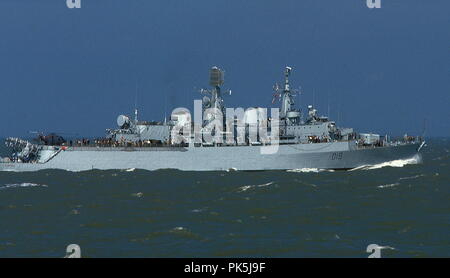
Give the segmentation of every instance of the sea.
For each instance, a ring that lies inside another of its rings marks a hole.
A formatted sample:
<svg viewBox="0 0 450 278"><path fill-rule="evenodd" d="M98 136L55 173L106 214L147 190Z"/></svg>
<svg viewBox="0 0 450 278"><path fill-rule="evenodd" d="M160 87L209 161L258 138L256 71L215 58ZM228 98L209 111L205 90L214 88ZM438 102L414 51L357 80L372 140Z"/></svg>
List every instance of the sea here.
<svg viewBox="0 0 450 278"><path fill-rule="evenodd" d="M325 257L339 258L346 257L365 258L372 254L367 250L369 245L377 244L382 258L409 257L450 257L450 138L431 138L422 150L422 157L368 166L348 171L328 171L317 169L293 169L285 171L227 172L186 172L174 170L149 171L137 169L71 172L59 170L47 170L35 172L0 172L0 257L37 257L60 258L66 256L66 247L71 244L79 245L81 257L91 258L104 257L162 257L179 258L220 257L246 258ZM0 153L5 155L6 150L2 143Z"/></svg>

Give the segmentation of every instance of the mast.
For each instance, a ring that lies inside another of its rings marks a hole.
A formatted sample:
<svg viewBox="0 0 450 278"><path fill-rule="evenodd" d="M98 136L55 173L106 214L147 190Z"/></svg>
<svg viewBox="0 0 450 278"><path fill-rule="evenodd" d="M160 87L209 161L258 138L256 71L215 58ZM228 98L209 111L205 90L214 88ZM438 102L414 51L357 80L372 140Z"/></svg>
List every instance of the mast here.
<svg viewBox="0 0 450 278"><path fill-rule="evenodd" d="M210 84L213 89L200 89L200 93L210 96L205 96L203 99L203 109L213 108L217 111L220 111L224 116L224 110L225 110L221 87L224 83L224 72L218 67L215 66L210 69ZM216 117L215 113L213 113L208 115L209 118L204 119L205 123L206 124L214 120ZM226 93L231 93L231 91L226 91Z"/></svg>
<svg viewBox="0 0 450 278"><path fill-rule="evenodd" d="M223 71L218 68L218 67L215 66L211 68L210 73L210 84L213 88L211 91L211 100L212 108L215 108L223 112L223 102L221 94L221 90L220 86L223 85L224 81L224 76Z"/></svg>
<svg viewBox="0 0 450 278"><path fill-rule="evenodd" d="M294 94L298 92L296 91L293 92L290 88L289 78L292 68L288 66L286 66L284 74L285 78L285 82L284 87L282 93L280 117L281 120L285 120L288 125L294 124L299 122L300 116L300 112L297 110L295 108ZM274 87L278 94L280 94L278 86L277 85Z"/></svg>
<svg viewBox="0 0 450 278"><path fill-rule="evenodd" d="M136 80L136 84L135 99L135 103L134 107L135 105L134 109L135 107L134 111L135 117L134 121L136 125L138 122L138 112L137 105L138 89L138 84Z"/></svg>
<svg viewBox="0 0 450 278"><path fill-rule="evenodd" d="M292 98L289 83L289 76L292 69L291 67L286 67L285 72L285 82L282 99L281 115L281 118L286 118L288 112L292 110L294 102Z"/></svg>

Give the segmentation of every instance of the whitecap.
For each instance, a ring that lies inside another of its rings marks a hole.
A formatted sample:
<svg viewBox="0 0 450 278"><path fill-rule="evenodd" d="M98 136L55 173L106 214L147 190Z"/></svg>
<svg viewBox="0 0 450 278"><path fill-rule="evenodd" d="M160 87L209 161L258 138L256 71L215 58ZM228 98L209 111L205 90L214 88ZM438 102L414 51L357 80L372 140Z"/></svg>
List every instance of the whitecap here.
<svg viewBox="0 0 450 278"><path fill-rule="evenodd" d="M234 167L231 168L227 169L226 168L226 172L231 172L238 171L238 169Z"/></svg>
<svg viewBox="0 0 450 278"><path fill-rule="evenodd" d="M48 186L44 184L40 184L25 182L26 183L8 184L3 185L5 186L0 186L0 189L14 188L23 187L48 187Z"/></svg>
<svg viewBox="0 0 450 278"><path fill-rule="evenodd" d="M404 180L413 179L425 176L424 174L420 174L420 175L411 176L407 177L402 177L398 179L400 180Z"/></svg>
<svg viewBox="0 0 450 278"><path fill-rule="evenodd" d="M396 248L389 246L379 246L378 244L377 249L387 249L396 250Z"/></svg>
<svg viewBox="0 0 450 278"><path fill-rule="evenodd" d="M324 169L312 168L301 168L297 169L293 169L287 170L287 172L302 173L308 173L312 172L317 173L322 171L326 171Z"/></svg>
<svg viewBox="0 0 450 278"><path fill-rule="evenodd" d="M377 186L379 188L385 188L394 187L400 184L401 183L394 183L390 184L386 184Z"/></svg>
<svg viewBox="0 0 450 278"><path fill-rule="evenodd" d="M243 192L253 188L264 187L269 186L275 183L272 181L264 184L252 185L246 185L238 188L241 189L237 192Z"/></svg>
<svg viewBox="0 0 450 278"><path fill-rule="evenodd" d="M256 187L263 187L268 186L273 184L275 182L271 181L273 182L269 182L264 184L256 185Z"/></svg>
<svg viewBox="0 0 450 278"><path fill-rule="evenodd" d="M76 215L80 214L79 210L75 209L73 209L70 213L70 214L75 215Z"/></svg>
<svg viewBox="0 0 450 278"><path fill-rule="evenodd" d="M140 198L144 196L145 195L141 192L137 192L139 193L135 193L131 194L131 196Z"/></svg>
<svg viewBox="0 0 450 278"><path fill-rule="evenodd" d="M190 212L195 213L200 213L205 211L209 209L206 207L202 207L204 208L198 208L190 210Z"/></svg>
<svg viewBox="0 0 450 278"><path fill-rule="evenodd" d="M239 188L241 190L238 192L242 192L247 190L253 187L254 186L248 185L247 186L243 186Z"/></svg>

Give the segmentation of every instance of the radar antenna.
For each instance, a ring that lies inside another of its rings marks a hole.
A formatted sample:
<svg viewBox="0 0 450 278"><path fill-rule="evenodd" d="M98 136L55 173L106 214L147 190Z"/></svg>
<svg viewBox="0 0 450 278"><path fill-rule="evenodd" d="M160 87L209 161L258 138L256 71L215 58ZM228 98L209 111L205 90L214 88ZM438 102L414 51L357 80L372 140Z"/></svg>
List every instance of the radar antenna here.
<svg viewBox="0 0 450 278"><path fill-rule="evenodd" d="M224 71L219 68L215 66L211 68L210 73L210 85L214 88L210 89L200 89L199 92L201 94L208 95L210 96L208 101L210 104L209 106L212 108L216 108L222 111L224 107L223 104L223 100L222 96L225 94L227 95L231 95L231 90L227 90L222 92L221 86L224 84Z"/></svg>

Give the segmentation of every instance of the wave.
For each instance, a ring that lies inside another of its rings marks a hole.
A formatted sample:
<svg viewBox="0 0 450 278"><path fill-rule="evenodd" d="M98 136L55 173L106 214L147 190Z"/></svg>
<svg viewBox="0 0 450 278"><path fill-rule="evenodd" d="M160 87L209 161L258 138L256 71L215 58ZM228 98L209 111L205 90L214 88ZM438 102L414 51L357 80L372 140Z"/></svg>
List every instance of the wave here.
<svg viewBox="0 0 450 278"><path fill-rule="evenodd" d="M391 183L393 184L388 184L376 186L379 188L385 188L394 187L400 184L401 183Z"/></svg>
<svg viewBox="0 0 450 278"><path fill-rule="evenodd" d="M131 194L132 197L135 197L140 198L144 196L144 193L140 192L136 193Z"/></svg>
<svg viewBox="0 0 450 278"><path fill-rule="evenodd" d="M420 177L424 177L426 175L424 174L421 174L412 176L404 177L399 178L399 180L404 180L415 179Z"/></svg>
<svg viewBox="0 0 450 278"><path fill-rule="evenodd" d="M3 185L5 186L0 186L0 190L3 189L13 188L26 187L48 187L48 186L44 184L40 184L25 182L26 183L8 184Z"/></svg>
<svg viewBox="0 0 450 278"><path fill-rule="evenodd" d="M298 169L291 169L286 171L286 172L303 173L309 173L314 172L312 173L317 173L321 172L326 171L334 172L334 170L321 169L317 168L300 168Z"/></svg>
<svg viewBox="0 0 450 278"><path fill-rule="evenodd" d="M364 165L354 168L348 171L363 170L371 170L378 169L386 167L403 167L406 165L414 164L418 164L421 163L421 158L418 154L413 157L408 159L402 159L390 161L372 165Z"/></svg>
<svg viewBox="0 0 450 278"><path fill-rule="evenodd" d="M238 169L233 167L225 170L227 171L225 172L231 172L238 171Z"/></svg>
<svg viewBox="0 0 450 278"><path fill-rule="evenodd" d="M240 190L237 192L242 192L246 191L250 189L261 187L264 187L269 186L275 183L272 181L264 184L252 185L248 185L239 187Z"/></svg>
<svg viewBox="0 0 450 278"><path fill-rule="evenodd" d="M347 170L350 171L364 170L368 167L370 167L370 165L363 165L361 166L360 166Z"/></svg>

